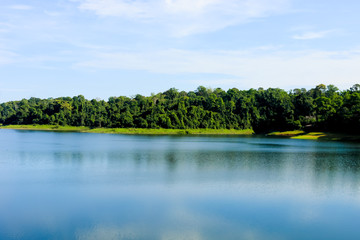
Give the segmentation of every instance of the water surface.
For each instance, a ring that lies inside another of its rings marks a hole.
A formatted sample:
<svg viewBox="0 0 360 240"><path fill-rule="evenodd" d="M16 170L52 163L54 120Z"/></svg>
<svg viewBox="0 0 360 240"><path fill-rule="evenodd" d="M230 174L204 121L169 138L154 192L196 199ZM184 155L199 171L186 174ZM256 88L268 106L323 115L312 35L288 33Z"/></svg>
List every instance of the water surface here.
<svg viewBox="0 0 360 240"><path fill-rule="evenodd" d="M101 134L22 131L1 129L0 134L0 239L187 239L243 239L247 240L276 239L360 239L360 145L351 143L253 137L155 136L136 136Z"/></svg>

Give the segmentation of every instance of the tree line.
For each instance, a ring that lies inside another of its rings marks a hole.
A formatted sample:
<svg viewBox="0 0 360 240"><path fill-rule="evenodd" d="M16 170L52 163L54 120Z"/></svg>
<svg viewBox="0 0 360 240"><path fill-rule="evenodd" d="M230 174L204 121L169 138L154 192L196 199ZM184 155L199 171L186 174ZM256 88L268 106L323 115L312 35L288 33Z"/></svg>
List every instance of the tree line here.
<svg viewBox="0 0 360 240"><path fill-rule="evenodd" d="M303 89L295 89L288 92L279 88L240 90L233 88L225 91L220 88L212 89L200 86L194 91L185 92L172 88L164 92L147 96L137 95L133 97L110 97L108 101L92 99L87 101L83 96L52 98L45 99L33 98L7 102L0 104L0 124L7 125L13 124L17 125L24 124L42 124L118 128L163 128L186 129L208 128L215 129L252 129L257 133L273 131L300 129L360 133L360 83L347 90L341 91L335 86L321 84L309 90Z"/></svg>

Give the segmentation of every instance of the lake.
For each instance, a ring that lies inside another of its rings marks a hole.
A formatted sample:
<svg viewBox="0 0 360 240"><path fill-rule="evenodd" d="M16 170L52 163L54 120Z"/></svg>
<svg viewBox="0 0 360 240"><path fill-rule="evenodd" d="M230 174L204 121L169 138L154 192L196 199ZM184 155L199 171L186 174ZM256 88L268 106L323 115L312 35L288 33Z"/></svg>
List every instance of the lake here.
<svg viewBox="0 0 360 240"><path fill-rule="evenodd" d="M256 137L192 136L146 136L6 130L0 129L0 239L158 239L162 240L241 239L247 240L278 239L325 239L360 240L360 144L350 143Z"/></svg>

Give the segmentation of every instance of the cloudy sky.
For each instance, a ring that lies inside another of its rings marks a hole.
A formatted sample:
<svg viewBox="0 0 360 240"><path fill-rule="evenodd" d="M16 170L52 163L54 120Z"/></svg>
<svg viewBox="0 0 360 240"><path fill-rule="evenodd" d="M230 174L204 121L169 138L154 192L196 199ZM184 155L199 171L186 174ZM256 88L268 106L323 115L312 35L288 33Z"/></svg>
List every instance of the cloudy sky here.
<svg viewBox="0 0 360 240"><path fill-rule="evenodd" d="M32 97L46 98L51 97L83 95L89 99L94 98L107 99L111 96L132 96L138 93L145 95L164 91L172 87L182 90L194 90L200 85L213 88L220 87L226 90L233 87L240 89L278 87L288 90L295 88L311 88L319 84L333 84L344 90L360 82L360 1L354 0L165 0L0 0L0 102Z"/></svg>

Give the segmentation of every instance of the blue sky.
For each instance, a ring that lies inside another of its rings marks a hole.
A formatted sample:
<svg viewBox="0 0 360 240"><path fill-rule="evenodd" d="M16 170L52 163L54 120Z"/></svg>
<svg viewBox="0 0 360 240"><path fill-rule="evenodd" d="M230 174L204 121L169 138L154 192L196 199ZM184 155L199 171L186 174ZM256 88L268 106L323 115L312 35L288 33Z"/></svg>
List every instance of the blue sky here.
<svg viewBox="0 0 360 240"><path fill-rule="evenodd" d="M319 84L333 84L342 89L347 89L360 81L360 1L354 0L151 0L0 0L0 102L32 97L46 98L51 97L83 95L89 99L95 98L106 99L111 96L133 96L138 93L148 96L152 93L162 92L172 87L187 91L194 90L200 85L213 88L220 87L225 90L234 87L239 89L279 87L287 90L304 87L309 89Z"/></svg>

